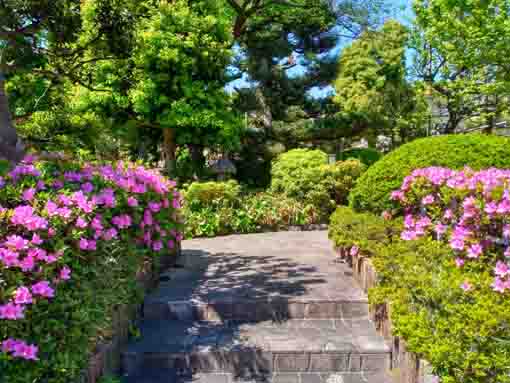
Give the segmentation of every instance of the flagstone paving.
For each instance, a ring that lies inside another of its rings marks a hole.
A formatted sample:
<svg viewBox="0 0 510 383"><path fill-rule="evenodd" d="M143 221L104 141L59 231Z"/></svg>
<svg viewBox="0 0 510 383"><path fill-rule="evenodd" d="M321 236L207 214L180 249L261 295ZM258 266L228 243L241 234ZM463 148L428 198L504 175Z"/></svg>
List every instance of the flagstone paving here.
<svg viewBox="0 0 510 383"><path fill-rule="evenodd" d="M336 261L326 231L310 232L288 232L241 235L183 241L183 253L176 268L162 274L159 288L145 299L141 336L131 343L123 355L123 366L126 383L182 383L186 382L211 383L247 383L251 382L292 383L333 383L390 382L386 372L390 369L391 354L382 337L377 334L373 324L368 318L367 297L354 280L348 267Z"/></svg>

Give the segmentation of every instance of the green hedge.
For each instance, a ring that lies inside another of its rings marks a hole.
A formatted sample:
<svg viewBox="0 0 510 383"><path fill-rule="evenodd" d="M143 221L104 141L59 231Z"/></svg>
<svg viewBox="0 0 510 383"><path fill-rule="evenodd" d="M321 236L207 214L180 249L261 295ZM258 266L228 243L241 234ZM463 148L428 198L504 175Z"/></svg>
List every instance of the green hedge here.
<svg viewBox="0 0 510 383"><path fill-rule="evenodd" d="M366 255L374 255L379 247L391 241L394 235L398 233L398 225L394 223L386 221L381 218L369 213L358 213L348 207L340 206L336 210L331 216L329 230L329 237L338 248L349 248L356 246Z"/></svg>
<svg viewBox="0 0 510 383"><path fill-rule="evenodd" d="M233 202L226 199L213 200L210 204L199 209L192 209L188 207L192 201L185 205L184 213L186 222L186 238L206 237L242 233L254 233L268 230L275 231L286 229L290 226L319 223L322 217L314 207L284 196L263 192L261 193L241 195ZM191 195L186 194L186 199Z"/></svg>
<svg viewBox="0 0 510 383"><path fill-rule="evenodd" d="M443 166L458 169L467 165L475 169L494 167L503 168L510 168L510 139L505 137L478 135L451 135L419 139L404 145L385 156L371 167L361 176L349 197L350 206L357 210L366 211L381 212L391 207L390 195L392 191L400 187L405 176L409 175L413 169L432 166Z"/></svg>

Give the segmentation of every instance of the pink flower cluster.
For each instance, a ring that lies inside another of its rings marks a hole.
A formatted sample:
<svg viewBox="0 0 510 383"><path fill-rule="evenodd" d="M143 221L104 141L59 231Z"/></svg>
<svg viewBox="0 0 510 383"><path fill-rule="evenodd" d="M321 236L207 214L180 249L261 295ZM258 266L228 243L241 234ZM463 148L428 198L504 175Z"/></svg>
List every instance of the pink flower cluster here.
<svg viewBox="0 0 510 383"><path fill-rule="evenodd" d="M1 223L0 232L0 273L13 272L24 277L15 279L16 285L0 285L0 296L7 297L6 301L0 303L0 320L13 321L30 320L29 307L42 299L50 300L58 294L58 285L71 279L72 271L68 264L77 255L86 262L88 254L96 252L96 256L112 241L128 241L132 240L156 252L174 248L176 243L182 240L182 234L177 228L177 214L181 204L181 196L175 189L175 183L156 173L137 165L119 162L116 166L86 164L78 170L55 171L50 178L43 175L35 158L27 158L0 180ZM10 338L0 343L2 351L16 358L37 360L38 347L18 339ZM2 192L6 184L19 185L18 205L11 197L2 199Z"/></svg>
<svg viewBox="0 0 510 383"><path fill-rule="evenodd" d="M467 168L458 171L439 167L431 167L416 170L404 180L400 189L393 192L390 197L404 210L404 229L400 237L405 240L413 240L429 235L448 244L455 254L455 265L460 268L464 266L466 262L478 260L492 265L494 275L493 290L503 294L510 289L510 267L508 261L510 257L510 170L492 169L476 171ZM466 280L460 287L465 291L469 291L474 287Z"/></svg>
<svg viewBox="0 0 510 383"><path fill-rule="evenodd" d="M1 343L1 350L6 353L11 353L13 357L22 358L28 360L38 360L37 354L38 352L38 346L31 344L30 345L21 340L9 338Z"/></svg>

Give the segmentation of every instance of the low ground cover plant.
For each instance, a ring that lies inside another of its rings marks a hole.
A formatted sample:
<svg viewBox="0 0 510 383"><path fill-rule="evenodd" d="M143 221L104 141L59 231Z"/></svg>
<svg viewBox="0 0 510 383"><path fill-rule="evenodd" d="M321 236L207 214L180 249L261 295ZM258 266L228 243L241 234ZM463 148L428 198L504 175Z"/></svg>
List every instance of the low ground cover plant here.
<svg viewBox="0 0 510 383"><path fill-rule="evenodd" d="M130 302L137 297L136 274L146 258L174 247L182 237L178 216L181 200L173 182L140 166L120 162L114 165L102 164L81 164L58 161L44 161L28 156L25 161L9 171L5 166L0 179L0 380L11 383L42 382L66 383L79 375L99 339L108 337L112 310L115 305Z"/></svg>
<svg viewBox="0 0 510 383"><path fill-rule="evenodd" d="M226 182L192 183L184 193L184 214L186 222L186 238L201 237L208 237L238 233L252 233L270 230L276 231L296 225L305 225L317 223L321 220L318 209L311 205L306 205L294 199L266 192L242 192L240 186L234 181Z"/></svg>

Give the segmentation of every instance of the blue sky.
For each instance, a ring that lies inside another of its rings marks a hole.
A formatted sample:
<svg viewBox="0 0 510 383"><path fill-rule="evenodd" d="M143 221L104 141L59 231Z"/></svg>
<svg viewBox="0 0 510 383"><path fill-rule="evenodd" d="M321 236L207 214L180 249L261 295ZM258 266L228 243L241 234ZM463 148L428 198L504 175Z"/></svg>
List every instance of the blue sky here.
<svg viewBox="0 0 510 383"><path fill-rule="evenodd" d="M407 25L411 23L413 16L411 6L412 0L388 0L388 3L392 9L390 17L394 18ZM243 78L230 83L227 87L227 91L232 92L236 88L248 87L250 85L246 76ZM334 91L331 87L320 89L314 89L309 93L314 97L323 97ZM298 76L303 73L303 67L297 66L289 71L288 74ZM330 53L333 55L338 55L346 44L342 42Z"/></svg>

